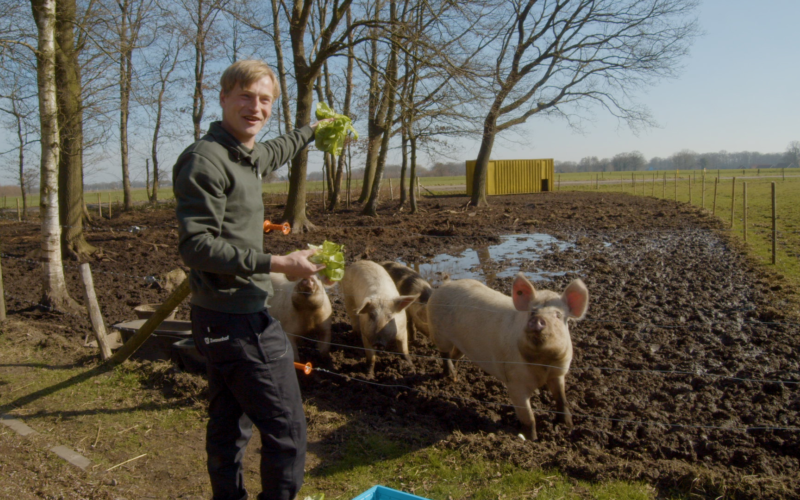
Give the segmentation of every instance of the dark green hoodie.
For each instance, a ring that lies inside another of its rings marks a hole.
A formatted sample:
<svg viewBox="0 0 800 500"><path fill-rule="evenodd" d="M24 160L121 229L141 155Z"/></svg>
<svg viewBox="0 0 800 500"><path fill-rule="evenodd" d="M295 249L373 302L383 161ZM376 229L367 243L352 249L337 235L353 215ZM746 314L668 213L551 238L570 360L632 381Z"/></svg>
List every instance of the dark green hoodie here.
<svg viewBox="0 0 800 500"><path fill-rule="evenodd" d="M272 288L269 276L271 257L263 248L264 205L262 199L262 178L291 159L307 145L314 135L314 131L309 125L273 140L256 144L253 150L249 150L223 128L219 122L213 122L206 135L185 150L178 159L173 169L173 189L177 204L176 211L179 230L179 252L186 265L190 267L191 303L215 311L242 314L261 311Z"/></svg>

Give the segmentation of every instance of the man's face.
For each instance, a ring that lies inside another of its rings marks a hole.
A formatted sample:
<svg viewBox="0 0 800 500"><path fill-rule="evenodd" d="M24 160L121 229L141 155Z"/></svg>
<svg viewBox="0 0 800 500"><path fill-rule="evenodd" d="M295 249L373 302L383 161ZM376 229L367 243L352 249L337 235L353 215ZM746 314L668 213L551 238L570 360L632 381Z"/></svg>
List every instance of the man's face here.
<svg viewBox="0 0 800 500"><path fill-rule="evenodd" d="M256 136L270 117L273 101L273 84L271 79L266 76L244 88L238 83L228 94L220 92L220 104L222 108L222 126L244 145L250 148L254 146Z"/></svg>

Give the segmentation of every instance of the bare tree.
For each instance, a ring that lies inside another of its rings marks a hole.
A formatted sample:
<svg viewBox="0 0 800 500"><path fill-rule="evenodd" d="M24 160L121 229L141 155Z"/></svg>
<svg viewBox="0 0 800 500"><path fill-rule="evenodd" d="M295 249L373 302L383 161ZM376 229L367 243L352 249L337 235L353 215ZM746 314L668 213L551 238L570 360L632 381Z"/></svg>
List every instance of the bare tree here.
<svg viewBox="0 0 800 500"><path fill-rule="evenodd" d="M483 136L475 167L471 203L478 206L487 204L485 189L488 164L496 135L526 121L535 114L545 113L574 120L591 105L598 105L633 127L650 124L648 111L630 102L629 93L673 75L697 32L696 22L693 17L697 0L512 0L505 3L496 20L501 26L502 39L493 48L495 52L493 76L480 91L479 97L491 96L483 124ZM497 23L490 28L497 31Z"/></svg>
<svg viewBox="0 0 800 500"><path fill-rule="evenodd" d="M647 162L642 153L638 151L634 151L632 152L620 153L614 156L611 161L615 171L636 171L643 170Z"/></svg>
<svg viewBox="0 0 800 500"><path fill-rule="evenodd" d="M150 124L152 131L149 162L146 162L148 199L154 205L158 203L158 191L161 177L159 151L168 105L175 100L170 88L180 81L180 76L175 73L185 54L186 40L176 34L174 21L165 13L160 17L167 22L158 22L155 31L169 34L156 41L146 54L144 65L148 68L140 82L142 89L137 92L137 100L150 114ZM152 190L150 180L150 165L152 165Z"/></svg>
<svg viewBox="0 0 800 500"><path fill-rule="evenodd" d="M228 0L179 0L178 4L188 15L191 28L185 31L184 34L194 50L194 66L193 70L194 82L192 98L192 119L194 130L194 139L199 140L204 133L201 125L205 112L205 82L207 75L207 65L217 57L220 44L216 44L217 22L219 17L228 4Z"/></svg>
<svg viewBox="0 0 800 500"><path fill-rule="evenodd" d="M79 26L76 0L58 0L56 4L56 83L57 87L59 136L60 143L58 176L59 190L59 215L62 228L62 250L66 256L76 259L92 254L97 249L86 241L83 228L84 204L83 200L84 108L84 92L79 55L84 46L82 36L76 36L76 26Z"/></svg>
<svg viewBox="0 0 800 500"><path fill-rule="evenodd" d="M28 203L27 196L30 191L32 181L30 171L26 169L26 153L30 145L39 142L37 137L31 133L32 127L31 121L37 114L37 109L28 102L31 96L21 95L28 89L19 84L20 75L15 75L14 82L11 88L11 93L0 97L8 101L8 106L0 106L0 110L8 115L10 119L9 128L15 132L16 146L10 150L0 153L0 155L15 153L17 161L13 166L20 187L22 202L22 214L23 218L28 218Z"/></svg>
<svg viewBox="0 0 800 500"><path fill-rule="evenodd" d="M56 0L30 0L38 31L37 56L37 74L42 147L41 162L40 212L42 223L42 257L44 276L41 302L44 304L61 310L73 311L78 307L68 294L62 264L58 196L58 182L59 140L58 111L55 73L56 69L55 42L56 34Z"/></svg>
<svg viewBox="0 0 800 500"><path fill-rule="evenodd" d="M697 153L688 149L684 149L676 153L671 156L673 168L680 170L691 170L697 168Z"/></svg>
<svg viewBox="0 0 800 500"><path fill-rule="evenodd" d="M143 31L151 20L155 5L155 0L116 0L115 5L117 12L109 13L113 23L116 46L115 56L118 69L120 162L122 171L123 203L124 210L130 210L132 206L132 201L130 174L129 138L129 129L130 107L134 76L134 52L151 43L150 37L143 37Z"/></svg>
<svg viewBox="0 0 800 500"><path fill-rule="evenodd" d="M388 64L388 68L384 82L384 95L387 101L385 114L383 120L380 148L374 171L370 195L362 211L362 215L377 216L377 208L382 176L389 148L389 144L392 134L392 125L394 121L398 92L398 70L400 46L399 34L400 24L398 20L397 4L395 0L389 0L390 17L389 34L390 52Z"/></svg>
<svg viewBox="0 0 800 500"><path fill-rule="evenodd" d="M316 36L311 37L309 31L312 11L315 4L314 0L296 0L291 11L290 29L293 63L297 92L297 103L295 111L295 127L301 127L310 123L314 93L314 84L326 61L346 50L349 43L348 34L352 32L356 33L363 27L372 24L367 20L354 22L344 30L340 30L340 24L353 0L346 0L330 4L324 0L320 8L319 19L325 22L320 22L319 31ZM290 174L290 187L284 217L296 231L307 231L314 228L313 224L308 220L305 209L306 199L306 179L308 152L305 148L293 159ZM356 36L352 43L357 44L364 40ZM311 49L307 51L308 41Z"/></svg>
<svg viewBox="0 0 800 500"><path fill-rule="evenodd" d="M791 141L787 147L785 155L789 163L794 165L796 167L800 166L800 141Z"/></svg>

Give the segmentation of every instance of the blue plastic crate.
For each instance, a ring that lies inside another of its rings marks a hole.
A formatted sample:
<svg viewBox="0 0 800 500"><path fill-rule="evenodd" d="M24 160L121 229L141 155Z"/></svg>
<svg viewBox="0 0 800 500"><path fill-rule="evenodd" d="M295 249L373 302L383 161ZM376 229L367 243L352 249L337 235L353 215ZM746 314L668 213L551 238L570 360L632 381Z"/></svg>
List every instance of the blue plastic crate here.
<svg viewBox="0 0 800 500"><path fill-rule="evenodd" d="M352 499L353 500L430 500L425 498L378 485L371 488Z"/></svg>

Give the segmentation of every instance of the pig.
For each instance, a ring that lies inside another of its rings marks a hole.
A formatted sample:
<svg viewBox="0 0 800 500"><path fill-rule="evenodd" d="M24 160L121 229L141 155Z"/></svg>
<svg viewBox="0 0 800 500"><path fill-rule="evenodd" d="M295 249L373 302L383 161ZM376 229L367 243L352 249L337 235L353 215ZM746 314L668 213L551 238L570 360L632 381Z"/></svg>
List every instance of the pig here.
<svg viewBox="0 0 800 500"><path fill-rule="evenodd" d="M391 261L380 263L388 272L395 284L398 291L401 295L413 295L418 294L419 298L406 309L407 323L410 339L413 343L417 344L416 331L417 329L421 330L425 336L429 337L429 331L426 305L432 292L432 287L419 273L404 265Z"/></svg>
<svg viewBox="0 0 800 500"><path fill-rule="evenodd" d="M560 419L567 428L572 428L572 420L565 392L565 377L569 369L573 354L568 325L568 319L580 320L586 315L589 299L588 289L580 279L573 280L560 295L554 291L538 290L519 272L513 283L511 298L474 280L465 279L446 282L434 291L427 305L432 339L445 360L444 375L458 379L452 361L465 355L487 372L500 380L505 384L526 438L536 439L535 419L530 403L530 398L536 390L546 384L556 401Z"/></svg>
<svg viewBox="0 0 800 500"><path fill-rule="evenodd" d="M317 348L324 361L330 361L330 353L332 306L325 288L317 275L291 282L283 273L269 273L274 289L274 295L269 301L269 313L280 322L290 341L294 350L294 360L299 362L299 355L297 345L298 337L311 338L317 338Z"/></svg>
<svg viewBox="0 0 800 500"><path fill-rule="evenodd" d="M418 294L400 295L389 274L385 269L375 262L363 260L354 263L347 267L341 283L346 311L351 322L354 332L360 334L365 348L368 368L367 376L373 379L376 359L375 350L383 350L395 342L414 372L414 365L409 354L408 345L407 319L404 311L419 298Z"/></svg>

